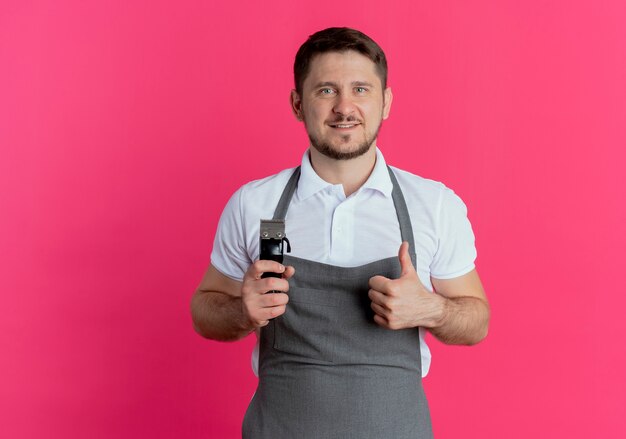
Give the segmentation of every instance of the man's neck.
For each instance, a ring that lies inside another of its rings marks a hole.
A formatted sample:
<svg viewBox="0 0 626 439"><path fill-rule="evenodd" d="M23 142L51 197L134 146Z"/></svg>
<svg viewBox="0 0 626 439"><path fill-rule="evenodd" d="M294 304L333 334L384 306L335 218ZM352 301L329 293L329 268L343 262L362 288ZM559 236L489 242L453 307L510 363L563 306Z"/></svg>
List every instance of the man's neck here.
<svg viewBox="0 0 626 439"><path fill-rule="evenodd" d="M358 190L368 179L374 168L376 161L376 148L373 144L368 152L356 158L347 160L339 160L333 159L321 154L313 147L309 148L311 165L320 178L329 183L334 184L342 184L344 189L345 196L347 197Z"/></svg>

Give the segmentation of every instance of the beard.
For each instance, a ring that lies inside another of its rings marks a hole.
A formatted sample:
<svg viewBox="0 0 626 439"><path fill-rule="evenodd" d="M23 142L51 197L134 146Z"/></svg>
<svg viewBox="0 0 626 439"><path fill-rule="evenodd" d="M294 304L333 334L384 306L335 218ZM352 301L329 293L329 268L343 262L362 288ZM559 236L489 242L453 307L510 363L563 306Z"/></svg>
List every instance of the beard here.
<svg viewBox="0 0 626 439"><path fill-rule="evenodd" d="M382 122L381 120L373 135L368 137L367 134L364 140L353 149L349 151L342 151L338 148L332 146L329 142L323 141L309 133L308 135L312 146L323 155L335 160L350 160L361 156L368 152L377 138ZM349 141L352 135L341 135L341 141L345 143ZM349 119L345 122L353 121ZM336 121L340 123L344 121Z"/></svg>

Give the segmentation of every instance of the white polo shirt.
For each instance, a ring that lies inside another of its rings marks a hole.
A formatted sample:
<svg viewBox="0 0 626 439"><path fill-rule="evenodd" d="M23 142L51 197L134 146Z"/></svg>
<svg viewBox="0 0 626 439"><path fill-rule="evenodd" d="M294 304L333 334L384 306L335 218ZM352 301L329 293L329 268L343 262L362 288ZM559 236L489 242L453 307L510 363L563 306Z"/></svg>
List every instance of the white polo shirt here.
<svg viewBox="0 0 626 439"><path fill-rule="evenodd" d="M291 244L291 256L344 267L358 266L397 255L401 242L400 230L391 194L393 188L382 153L377 147L375 168L364 185L347 198L341 184L334 185L321 179L312 168L307 150L303 156L300 179L286 215L286 234ZM431 278L448 279L460 276L473 270L476 253L473 234L465 204L453 191L441 183L420 177L392 167L404 195L411 220L415 239L418 276L427 289L432 290ZM248 268L259 257L259 233L260 219L271 219L284 188L295 168L291 168L269 177L251 182L243 186L231 197L220 218L210 262L219 272L240 282ZM422 377L427 375L431 361L430 351L424 340L425 330L420 328L422 368ZM252 355L253 372L258 376L258 340Z"/></svg>

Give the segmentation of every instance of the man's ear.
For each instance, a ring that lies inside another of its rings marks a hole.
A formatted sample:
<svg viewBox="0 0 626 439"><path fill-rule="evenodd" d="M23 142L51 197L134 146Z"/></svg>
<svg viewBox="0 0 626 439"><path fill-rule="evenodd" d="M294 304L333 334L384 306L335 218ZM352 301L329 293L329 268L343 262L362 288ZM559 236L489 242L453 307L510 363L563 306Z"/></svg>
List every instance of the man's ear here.
<svg viewBox="0 0 626 439"><path fill-rule="evenodd" d="M294 89L295 90L291 90L290 98L290 102L292 110L294 114L299 121L303 121L302 104L301 98L297 91Z"/></svg>
<svg viewBox="0 0 626 439"><path fill-rule="evenodd" d="M384 90L383 99L383 113L382 117L385 121L389 116L391 106L393 99L393 97L392 92L390 87L388 87Z"/></svg>

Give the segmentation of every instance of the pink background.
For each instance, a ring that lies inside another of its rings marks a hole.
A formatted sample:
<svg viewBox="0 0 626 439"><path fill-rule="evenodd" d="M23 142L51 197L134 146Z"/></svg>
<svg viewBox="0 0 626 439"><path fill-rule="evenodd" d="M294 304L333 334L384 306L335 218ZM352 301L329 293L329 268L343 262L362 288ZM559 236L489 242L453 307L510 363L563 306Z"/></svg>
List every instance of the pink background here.
<svg viewBox="0 0 626 439"><path fill-rule="evenodd" d="M228 344L204 340L192 331L188 302L208 264L216 224L225 201L241 184L297 164L308 143L302 126L291 116L288 104L293 54L310 33L335 24L360 28L378 41L388 54L395 103L378 142L390 163L449 185L465 200L477 236L478 266L494 310L489 338L476 348L444 346L430 339L435 361L425 382L437 438L625 438L626 370L624 263L626 107L626 9L624 1L429 1L294 2L124 1L20 1L0 2L0 436L10 438L235 438L256 383L248 361L255 338Z"/></svg>

